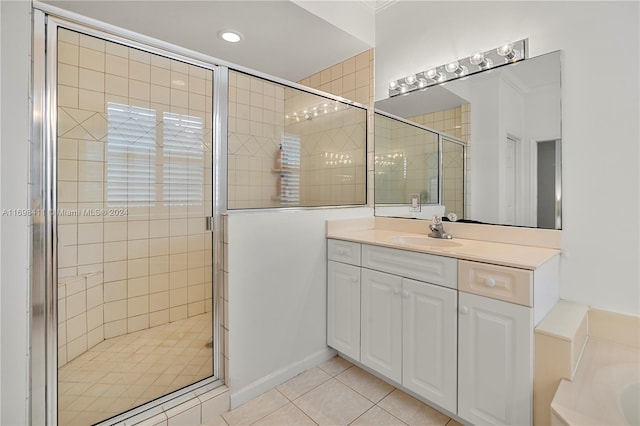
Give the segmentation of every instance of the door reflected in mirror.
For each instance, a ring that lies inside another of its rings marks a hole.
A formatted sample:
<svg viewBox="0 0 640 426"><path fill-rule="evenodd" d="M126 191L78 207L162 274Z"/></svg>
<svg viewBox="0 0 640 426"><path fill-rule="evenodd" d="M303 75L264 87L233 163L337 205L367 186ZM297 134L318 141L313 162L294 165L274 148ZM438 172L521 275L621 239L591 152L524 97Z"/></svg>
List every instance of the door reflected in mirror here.
<svg viewBox="0 0 640 426"><path fill-rule="evenodd" d="M452 218L463 221L553 229L561 229L561 131L560 52L556 51L520 62L496 68L458 80L376 102L376 131L376 163L375 198L376 216L429 217L410 214L410 196L404 189L410 185L398 177L398 173L379 173L378 161L389 154L411 153L412 163L407 162L406 176L425 176L421 186L433 194L433 174L440 174L438 185L440 196L436 202L431 196L421 209L446 215L453 213ZM407 134L415 132L410 123L416 123L427 135L430 129L442 134L441 161L435 166L426 160L434 154L426 148L422 159L414 158L416 149L402 148L408 141ZM379 128L404 128L393 133ZM423 164L429 168L421 171L412 169ZM387 197L393 193L395 198Z"/></svg>

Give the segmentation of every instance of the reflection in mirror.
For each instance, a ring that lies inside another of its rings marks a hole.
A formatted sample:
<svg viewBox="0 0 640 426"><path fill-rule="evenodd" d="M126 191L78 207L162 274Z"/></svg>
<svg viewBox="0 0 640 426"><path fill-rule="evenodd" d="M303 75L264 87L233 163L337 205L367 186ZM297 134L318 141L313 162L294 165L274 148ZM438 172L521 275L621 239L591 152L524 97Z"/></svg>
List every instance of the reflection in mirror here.
<svg viewBox="0 0 640 426"><path fill-rule="evenodd" d="M410 203L412 194L418 194L421 204L438 204L438 134L396 119L377 114L375 118L376 149L375 154L375 199L378 206Z"/></svg>
<svg viewBox="0 0 640 426"><path fill-rule="evenodd" d="M443 140L442 205L447 214L453 211L459 220L476 221L484 223L556 229L561 229L561 202L560 171L561 155L560 52L554 52L513 64L507 65L444 84L376 102L375 109L451 136L466 144L467 151L458 162L466 163L462 172L455 168L449 169L447 150L455 151ZM410 206L407 199L396 201L395 210L389 210L388 199L376 199L376 215L407 216ZM382 175L376 174L375 186L386 184ZM378 129L376 124L376 157L387 153L378 150ZM454 188L462 193L462 200L452 192ZM394 145L398 151L401 141L397 141Z"/></svg>
<svg viewBox="0 0 640 426"><path fill-rule="evenodd" d="M442 197L445 208L445 216L452 219L464 218L464 178L465 170L464 166L465 154L465 144L450 138L443 137L442 152Z"/></svg>

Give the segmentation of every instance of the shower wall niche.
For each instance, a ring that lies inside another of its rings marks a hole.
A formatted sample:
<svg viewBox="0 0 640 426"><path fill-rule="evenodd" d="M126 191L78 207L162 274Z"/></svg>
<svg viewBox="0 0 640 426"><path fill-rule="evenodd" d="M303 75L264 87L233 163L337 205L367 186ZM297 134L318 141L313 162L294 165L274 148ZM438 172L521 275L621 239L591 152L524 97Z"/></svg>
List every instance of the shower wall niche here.
<svg viewBox="0 0 640 426"><path fill-rule="evenodd" d="M304 206L304 207L366 204L366 109L238 72L230 71L229 83L228 209L267 208Z"/></svg>

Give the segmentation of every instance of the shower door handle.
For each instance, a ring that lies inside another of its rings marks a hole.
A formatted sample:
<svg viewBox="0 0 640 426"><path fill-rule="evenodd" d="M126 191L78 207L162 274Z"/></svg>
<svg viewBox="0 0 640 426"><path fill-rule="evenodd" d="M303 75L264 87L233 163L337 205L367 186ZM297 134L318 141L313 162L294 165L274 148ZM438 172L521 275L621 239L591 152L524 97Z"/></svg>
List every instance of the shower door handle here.
<svg viewBox="0 0 640 426"><path fill-rule="evenodd" d="M211 232L213 232L214 228L214 217L210 216L209 217L205 217L205 230Z"/></svg>

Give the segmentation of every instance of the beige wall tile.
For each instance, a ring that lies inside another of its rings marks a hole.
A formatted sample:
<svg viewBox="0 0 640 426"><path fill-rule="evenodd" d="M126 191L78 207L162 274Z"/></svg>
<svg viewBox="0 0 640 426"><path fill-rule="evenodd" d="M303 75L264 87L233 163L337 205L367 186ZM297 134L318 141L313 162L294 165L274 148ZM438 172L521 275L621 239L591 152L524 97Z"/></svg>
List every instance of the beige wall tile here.
<svg viewBox="0 0 640 426"><path fill-rule="evenodd" d="M97 71L104 72L105 58L105 53L95 50L83 47L79 47L79 65L81 68L85 68Z"/></svg>

